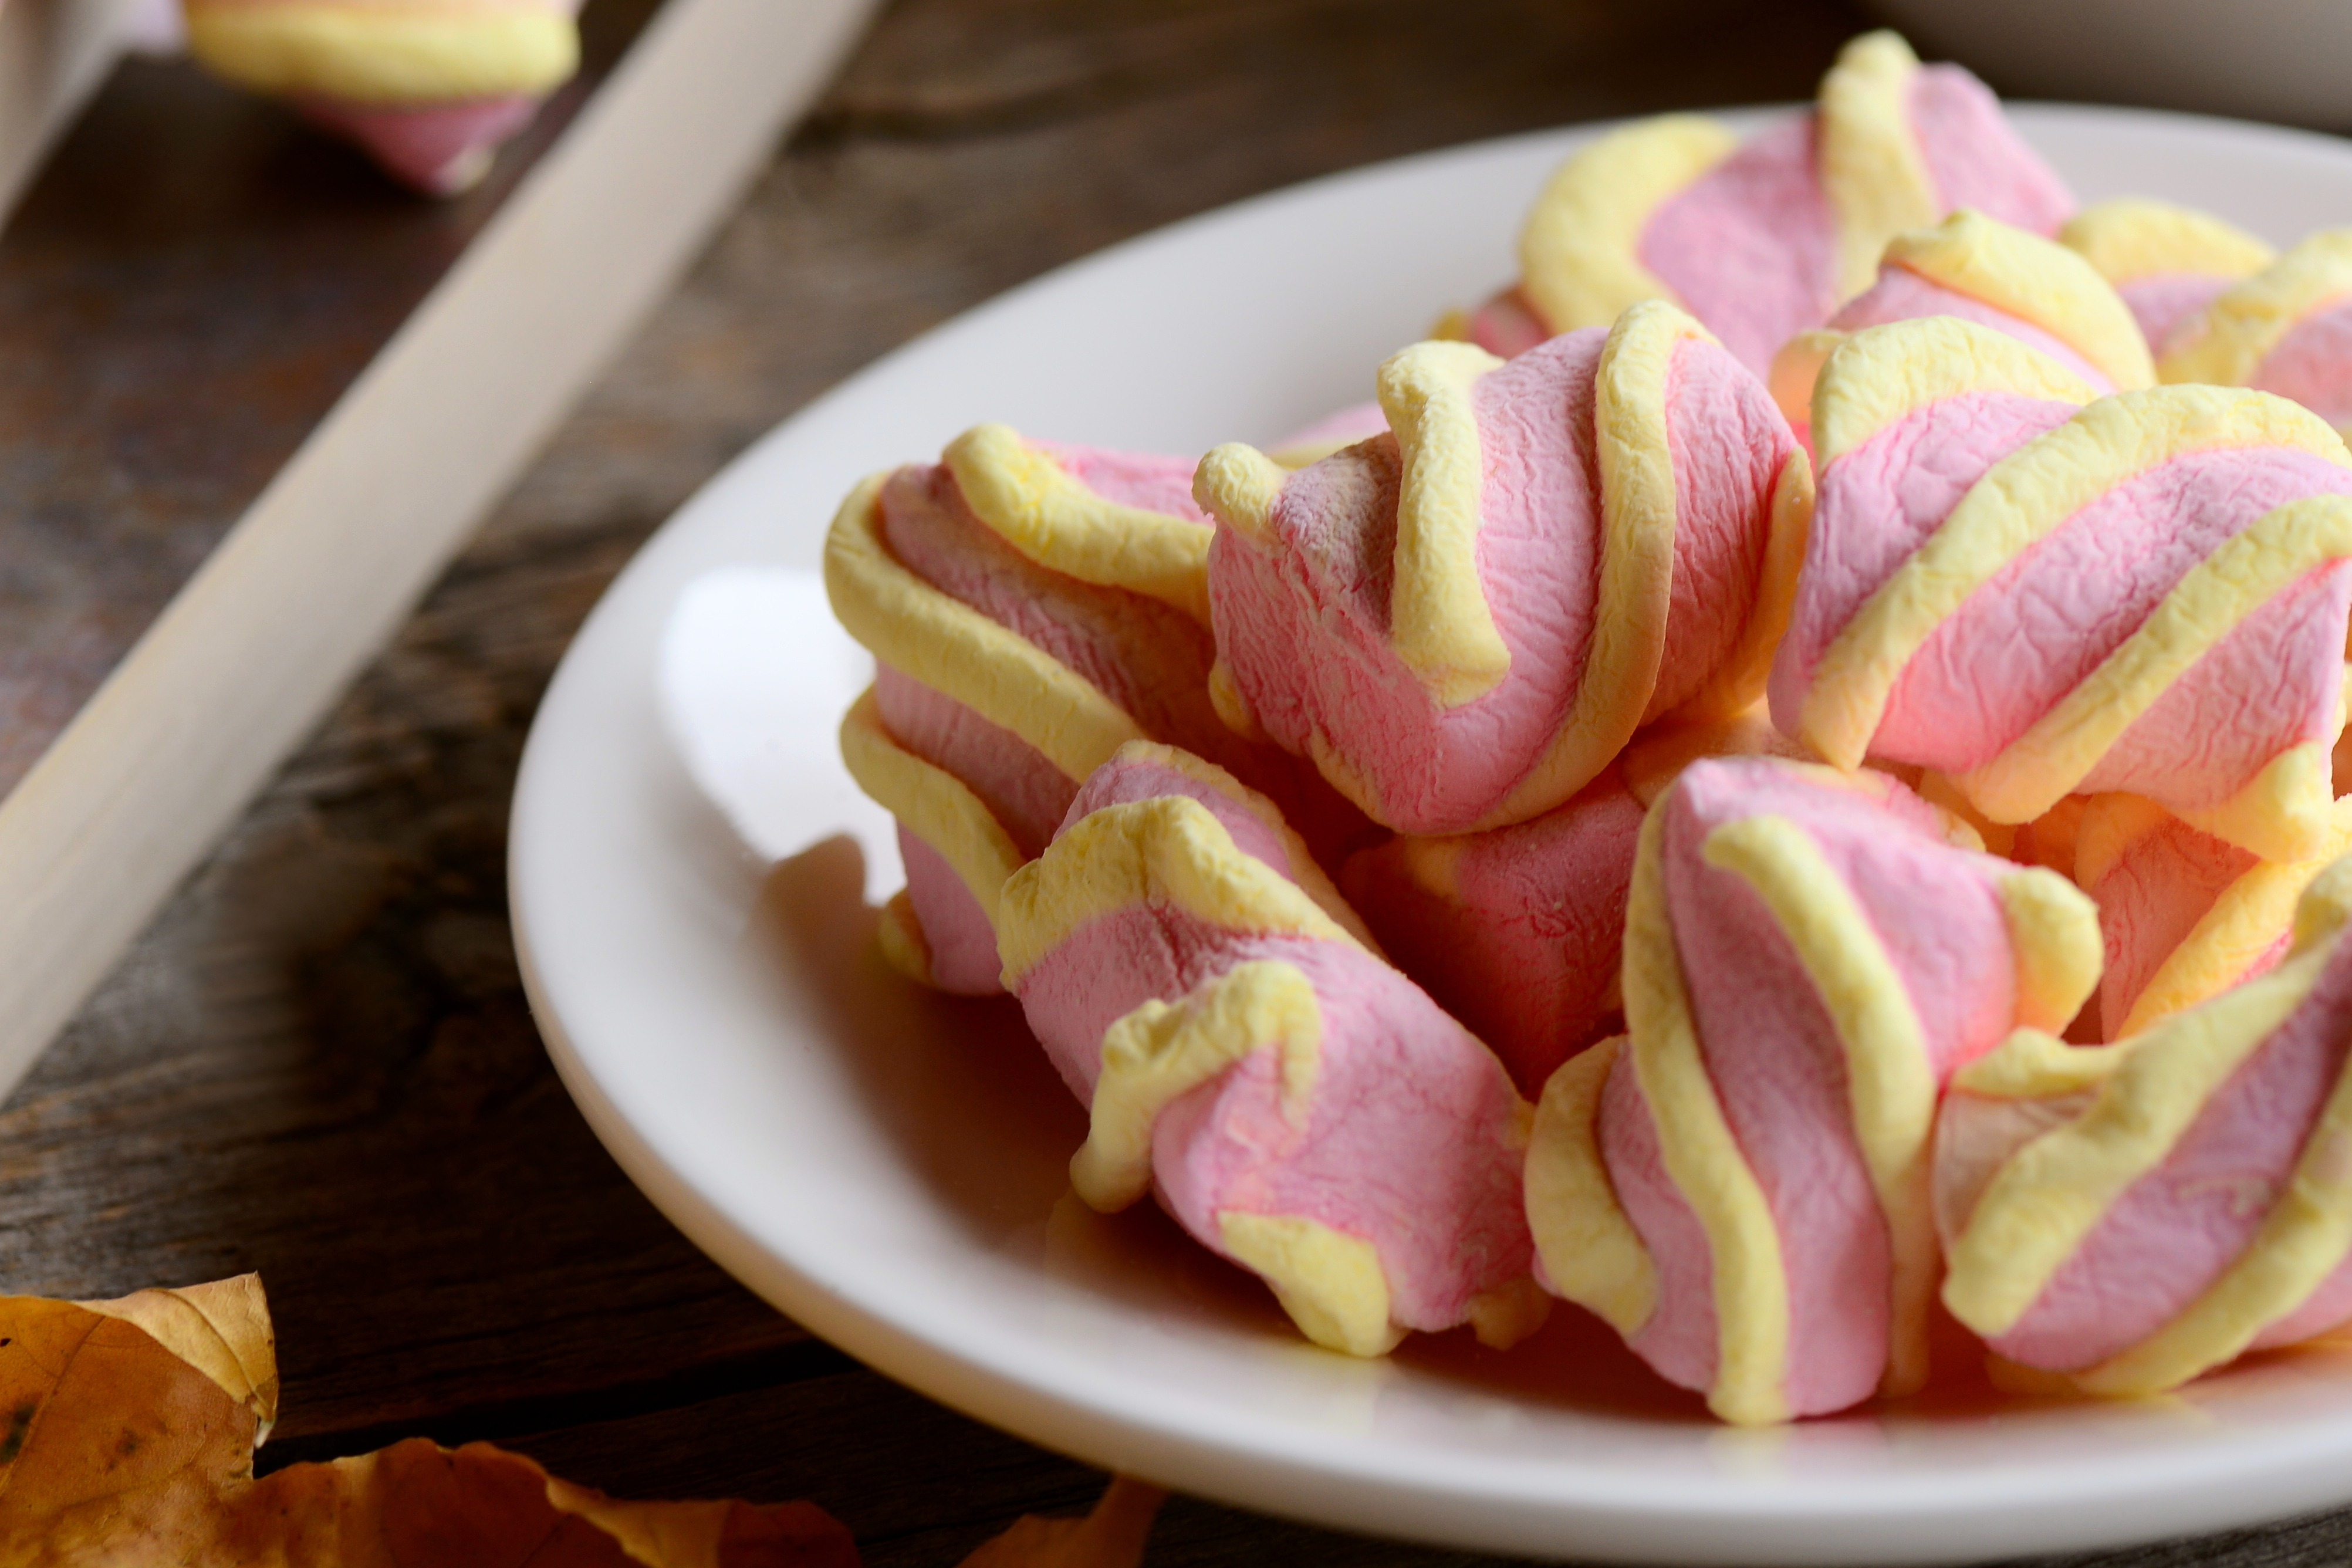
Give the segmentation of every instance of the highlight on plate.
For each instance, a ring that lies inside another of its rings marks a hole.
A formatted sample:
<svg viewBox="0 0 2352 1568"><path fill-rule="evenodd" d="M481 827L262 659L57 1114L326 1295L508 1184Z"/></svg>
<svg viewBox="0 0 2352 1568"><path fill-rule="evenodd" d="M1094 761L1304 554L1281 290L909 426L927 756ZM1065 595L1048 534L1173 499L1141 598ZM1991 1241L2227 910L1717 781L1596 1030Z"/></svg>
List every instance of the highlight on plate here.
<svg viewBox="0 0 2352 1568"><path fill-rule="evenodd" d="M2275 253L2220 218L2130 195L2081 209L1974 79L1881 32L1847 46L1811 108L1739 142L1708 121L1671 115L1591 141L1531 196L1517 279L1446 339L1399 346L1353 407L1286 438L1167 456L1106 450L986 423L847 496L824 551L832 608L879 668L840 730L849 773L896 820L908 882L880 916L879 950L910 984L1012 997L1089 1122L1071 1184L1098 1209L1156 1200L1198 1244L1258 1279L1307 1342L1357 1357L1464 1326L1506 1352L1566 1300L1729 1423L1777 1423L1907 1395L1932 1379L1930 1315L1947 1311L2003 1376L2076 1397L2156 1392L2352 1320L2352 811L2336 790L2352 599L2352 228Z"/></svg>

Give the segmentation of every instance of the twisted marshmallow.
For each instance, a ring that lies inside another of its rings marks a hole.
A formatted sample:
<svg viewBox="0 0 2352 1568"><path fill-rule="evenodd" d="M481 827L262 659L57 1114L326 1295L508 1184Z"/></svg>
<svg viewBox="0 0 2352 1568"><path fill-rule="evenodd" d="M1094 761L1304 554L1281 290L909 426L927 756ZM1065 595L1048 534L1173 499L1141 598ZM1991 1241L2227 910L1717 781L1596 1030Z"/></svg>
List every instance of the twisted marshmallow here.
<svg viewBox="0 0 2352 1568"><path fill-rule="evenodd" d="M1811 395L1822 362L1851 333L1872 325L1939 315L1971 321L2042 351L2101 394L2154 384L2154 366L2132 311L2088 260L2056 243L1966 209L1935 226L1897 235L1886 247L1875 284L1839 310L1824 328L1801 332L1782 345L1773 360L1769 384L1776 402L1801 435L1809 435Z"/></svg>
<svg viewBox="0 0 2352 1568"><path fill-rule="evenodd" d="M1342 868L1340 885L1398 965L1496 1052L1522 1093L1535 1094L1563 1059L1596 1040L1618 1006L1617 981L1625 906L1643 805L1613 766L1570 800L1527 822L1469 835L1398 838L1356 854Z"/></svg>
<svg viewBox="0 0 2352 1568"><path fill-rule="evenodd" d="M1186 493L1190 466L1181 460L1028 443L1003 426L980 426L949 445L941 463L868 479L846 499L826 540L824 576L835 616L880 663L876 686L851 711L841 732L845 759L862 788L898 818L908 889L885 914L885 949L907 973L949 990L982 994L999 989L993 910L1006 876L1045 848L1084 779L1129 741L1160 737L1207 750L1235 747L1210 708L1204 685L1214 651L1207 630L1203 563L1211 536Z"/></svg>
<svg viewBox="0 0 2352 1568"><path fill-rule="evenodd" d="M2271 265L2277 253L2264 242L2210 215L2145 198L2125 197L2095 204L2078 212L2058 232L2059 242L2082 255L2112 285L2131 311L2152 354L2170 350L2182 324L2195 321L2225 289Z"/></svg>
<svg viewBox="0 0 2352 1568"><path fill-rule="evenodd" d="M2270 266L2218 293L2204 311L2181 322L2158 366L2162 381L2252 387L2292 399L2318 415L2340 431L2352 427L2352 227L2320 231L2298 243Z"/></svg>
<svg viewBox="0 0 2352 1568"><path fill-rule="evenodd" d="M1959 1075L1939 1117L1936 1169L1938 1216L1950 1238L1944 1302L2007 1360L2059 1374L2086 1392L2130 1395L2168 1389L2250 1349L2295 1342L2352 1318L2352 943L2345 940L2352 863L2339 861L2313 883L2297 911L2293 954L2276 969L2117 1045L2078 1049L2029 1030Z"/></svg>
<svg viewBox="0 0 2352 1568"><path fill-rule="evenodd" d="M2296 861L2266 861L2190 826L2143 797L2118 795L2093 796L2084 811L2076 847L2075 878L2099 906L2106 955L2100 991L2101 1038L2114 1040L2138 1034L2163 1019L2275 967L2289 949L2297 900L2320 870L2352 849L2352 798L2336 802L2323 843L2314 856Z"/></svg>
<svg viewBox="0 0 2352 1568"><path fill-rule="evenodd" d="M1822 480L1791 620L1770 676L1774 721L1842 768L1873 755L1944 772L1974 808L1997 825L2032 821L2073 792L2143 794L2200 827L2270 859L2304 858L2321 844L2332 803L2329 751L2340 732L2347 616L2352 580L2352 455L2318 418L2284 400L2242 390L2166 386L2094 400L2089 387L2042 354L1972 323L1940 318L1865 329L1831 356L1813 400Z"/></svg>
<svg viewBox="0 0 2352 1568"><path fill-rule="evenodd" d="M1938 1089L1955 1068L1997 1045L2017 1024L2063 1025L2095 980L2099 933L2087 899L2051 871L2017 867L1973 850L1974 834L1886 776L1748 759L1694 763L1652 811L1643 828L1625 936L1624 999L1629 1035L1571 1059L1545 1088L1528 1166L1528 1205L1544 1283L1603 1317L1665 1378L1700 1391L1722 1418L1749 1425L1828 1412L1921 1382L1937 1253L1928 1181L1929 1136Z"/></svg>
<svg viewBox="0 0 2352 1568"><path fill-rule="evenodd" d="M1150 1191L1203 1245L1261 1275L1310 1340L1353 1354L1381 1354L1404 1330L1444 1330L1469 1321L1496 1342L1525 1332L1543 1301L1526 1282L1530 1251L1517 1192L1528 1111L1495 1056L1381 957L1272 805L1217 769L1168 747L1132 744L1086 782L1051 847L1006 883L998 910L1005 974L1041 1043L1091 1115L1091 1131L1071 1167L1078 1194L1099 1209L1121 1208Z"/></svg>
<svg viewBox="0 0 2352 1568"><path fill-rule="evenodd" d="M1759 374L1780 345L1869 287L1888 240L1966 205L2040 234L2051 233L2074 206L2062 182L2009 128L1995 97L1958 66L1923 67L1898 35L1877 31L1849 42L1822 82L1815 111L1769 127L1741 147L1727 129L1702 118L1679 114L1640 122L1597 140L1559 168L1538 199L1520 237L1521 284L1472 319L1471 337L1499 353L1517 353L1552 333L1609 321L1635 300L1659 297L1684 306Z"/></svg>
<svg viewBox="0 0 2352 1568"><path fill-rule="evenodd" d="M1643 814L1686 764L1701 756L1794 752L1759 709L1727 721L1655 727L1637 737L1619 761L1570 801L1524 823L1467 835L1397 838L1358 853L1341 868L1340 886L1395 963L1494 1049L1524 1093L1535 1095L1562 1061L1618 1026L1620 971L1626 902Z"/></svg>
<svg viewBox="0 0 2352 1568"><path fill-rule="evenodd" d="M1672 712L1732 713L1752 700L1781 620L1811 490L1809 468L1762 387L1687 317L1659 301L1632 308L1612 329L1570 333L1507 364L1465 343L1423 342L1391 358L1380 371L1380 397L1392 430L1291 474L1247 446L1219 447L1202 461L1194 492L1219 524L1208 572L1220 662L1212 690L1227 722L1310 758L1329 782L1386 827L1423 836L1522 822L1568 800L1600 773L1641 722Z"/></svg>
<svg viewBox="0 0 2352 1568"><path fill-rule="evenodd" d="M189 47L202 64L233 82L291 100L304 114L359 143L392 174L430 194L449 195L469 187L487 172L496 148L529 122L540 100L572 76L578 66L577 0L184 0Z"/></svg>

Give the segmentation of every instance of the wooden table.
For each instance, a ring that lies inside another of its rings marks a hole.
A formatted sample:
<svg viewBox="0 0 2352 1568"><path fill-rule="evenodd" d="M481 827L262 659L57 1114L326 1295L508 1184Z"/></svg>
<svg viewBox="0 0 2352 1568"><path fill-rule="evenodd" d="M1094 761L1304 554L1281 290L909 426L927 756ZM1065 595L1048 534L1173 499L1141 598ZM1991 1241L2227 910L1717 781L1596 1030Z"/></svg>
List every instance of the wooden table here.
<svg viewBox="0 0 2352 1568"><path fill-rule="evenodd" d="M568 638L613 574L667 514L756 435L886 349L1044 268L1175 218L1338 167L1526 128L1668 108L1805 97L1839 42L1870 20L1842 0L908 0L891 8L697 269L560 436L401 637L184 890L0 1114L0 1246L8 1289L86 1297L260 1269L278 1315L285 1415L263 1467L363 1449L408 1434L509 1443L571 1478L628 1495L809 1496L846 1521L874 1564L947 1564L1021 1511L1076 1511L1101 1485L1097 1472L954 1415L816 1342L707 1263L630 1185L592 1137L555 1079L525 1009L509 941L502 875L508 793L534 704ZM1177 1500L1155 1536L1151 1563L1432 1563L1466 1559ZM2352 1514L2097 1559L2099 1563L2340 1563L2352 1549Z"/></svg>

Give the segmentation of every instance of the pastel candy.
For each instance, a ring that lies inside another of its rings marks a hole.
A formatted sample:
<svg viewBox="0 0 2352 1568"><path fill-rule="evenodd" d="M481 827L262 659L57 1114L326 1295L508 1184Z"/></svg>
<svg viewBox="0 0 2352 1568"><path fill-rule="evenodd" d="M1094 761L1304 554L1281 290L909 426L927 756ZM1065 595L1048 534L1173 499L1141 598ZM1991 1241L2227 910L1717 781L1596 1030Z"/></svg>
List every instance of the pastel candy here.
<svg viewBox="0 0 2352 1568"><path fill-rule="evenodd" d="M1395 963L1496 1051L1523 1091L1534 1095L1565 1058L1620 1026L1619 974L1627 896L1642 816L1683 768L1701 756L1794 752L1758 710L1713 723L1657 726L1637 737L1619 762L1567 803L1525 823L1461 836L1397 838L1358 853L1343 866L1339 883Z"/></svg>
<svg viewBox="0 0 2352 1568"><path fill-rule="evenodd" d="M1781 621L1810 495L1810 470L1763 387L1681 311L1652 300L1628 310L1613 328L1570 333L1507 364L1464 342L1423 342L1391 358L1380 371L1380 397L1391 430L1292 473L1246 446L1220 447L1202 460L1194 491L1218 525L1208 572L1219 658L1212 690L1227 722L1310 759L1330 783L1383 826L1417 836L1456 833L1524 821L1564 803L1601 773L1640 724L1668 714L1730 714L1753 700Z"/></svg>
<svg viewBox="0 0 2352 1568"><path fill-rule="evenodd" d="M1523 823L1462 836L1396 838L1355 855L1341 870L1340 884L1399 966L1494 1049L1523 1092L1534 1094L1566 1057L1595 1041L1614 1018L1625 902L1643 807L1614 767L1560 806Z"/></svg>
<svg viewBox="0 0 2352 1568"><path fill-rule="evenodd" d="M2168 383L2198 383L2256 388L2287 397L2307 407L2341 431L2352 426L2352 227L2320 231L2293 247L2272 265L2220 292L2201 313L2183 321L2158 363L2159 378Z"/></svg>
<svg viewBox="0 0 2352 1568"><path fill-rule="evenodd" d="M1773 361L1769 383L1776 402L1801 433L1809 433L1811 393L1822 364L1833 349L1855 330L1938 314L1976 322L2042 352L2101 394L2154 384L2154 365L2132 311L2084 258L2054 242L1964 208L1934 227L1907 232L1888 242L1875 284L1840 309L1824 328L1801 332L1781 346Z"/></svg>
<svg viewBox="0 0 2352 1568"><path fill-rule="evenodd" d="M2018 1024L2063 1025L2095 982L2099 937L2090 902L2059 877L1975 852L1971 832L1886 776L1745 758L1693 763L1645 819L1631 895L1623 976L1628 1036L1571 1058L1545 1088L1528 1166L1528 1205L1544 1284L1601 1315L1664 1377L1704 1393L1717 1415L1748 1425L1831 1412L1921 1382L1937 1257L1929 1184L1929 1137L1938 1090L1955 1068L1999 1044Z"/></svg>
<svg viewBox="0 0 2352 1568"><path fill-rule="evenodd" d="M2286 955L2299 896L2326 866L2352 850L2352 798L2336 801L2319 853L2297 862L2266 861L2189 826L2141 796L2113 795L2091 797L2083 814L2077 842L2076 879L2099 905L2106 953L2099 999L2104 1039L2122 1039L2274 967Z"/></svg>
<svg viewBox="0 0 2352 1568"><path fill-rule="evenodd" d="M2116 289L2133 314L2152 354L2170 350L2182 324L2194 321L2225 289L2271 265L2276 252L2262 240L2210 215L2146 198L2124 197L2095 204L2077 212L2058 232L2059 242L2082 255Z"/></svg>
<svg viewBox="0 0 2352 1568"><path fill-rule="evenodd" d="M2346 621L2352 584L2352 455L2321 419L2282 399L2235 388L2158 387L2095 399L2082 380L2013 339L1969 322L1937 317L1864 330L1839 347L1825 364L1813 403L1822 482L1789 631L1777 651L1769 689L1775 723L1839 767L1874 756L1939 771L1992 824L2032 822L2070 795L2125 791L2147 795L2199 827L2269 859L2302 859L2319 848L2331 809L2329 752L2341 731Z"/></svg>
<svg viewBox="0 0 2352 1568"><path fill-rule="evenodd" d="M1202 1245L1261 1275L1310 1340L1353 1354L1381 1354L1406 1330L1440 1331L1469 1321L1497 1342L1527 1331L1542 1300L1527 1283L1530 1252L1518 1193L1528 1110L1496 1057L1382 958L1270 803L1198 759L1160 746L1132 744L1085 783L1052 847L1004 885L998 915L1005 976L1047 1053L1091 1116L1089 1138L1071 1164L1078 1195L1100 1209L1120 1208L1149 1192Z"/></svg>
<svg viewBox="0 0 2352 1568"><path fill-rule="evenodd" d="M1639 299L1675 301L1707 326L1739 360L1760 374L1790 336L1824 322L1840 304L1868 289L1888 239L1966 206L2042 235L2053 231L2075 205L2058 177L2011 131L1992 94L1958 66L1922 67L1899 36L1877 31L1851 41L1823 80L1814 112L1774 124L1742 144L1717 123L1685 114L1642 121L1597 140L1559 168L1538 198L1520 237L1521 282L1515 294L1473 317L1472 337L1505 353L1555 332L1607 322Z"/></svg>
<svg viewBox="0 0 2352 1568"><path fill-rule="evenodd" d="M2352 1180L2346 1179L2352 1145L2352 944L2344 939L2352 864L2338 861L2304 895L2290 956L2275 969L2115 1046L2078 1048L2028 1030L1959 1075L1938 1119L1938 1211L1950 1233L1945 1304L2000 1355L2100 1394L2143 1394L2170 1388L2248 1350L2301 1341L2352 1318Z"/></svg>
<svg viewBox="0 0 2352 1568"><path fill-rule="evenodd" d="M903 970L948 990L983 994L1000 988L992 915L1005 876L1045 847L1084 779L1129 741L1159 737L1205 750L1239 748L1212 711L1204 685L1214 652L1207 628L1203 566L1211 534L1188 496L1190 463L1178 459L1029 443L1003 426L981 426L956 439L940 463L868 479L846 499L827 537L824 580L836 616L880 663L876 687L844 722L844 757L864 790L898 817L908 871L908 899L886 912L885 946Z"/></svg>
<svg viewBox="0 0 2352 1568"><path fill-rule="evenodd" d="M239 85L288 99L310 117L361 145L394 176L432 195L453 195L481 178L496 148L530 121L540 100L572 76L578 66L577 0L184 0L190 51L207 68Z"/></svg>

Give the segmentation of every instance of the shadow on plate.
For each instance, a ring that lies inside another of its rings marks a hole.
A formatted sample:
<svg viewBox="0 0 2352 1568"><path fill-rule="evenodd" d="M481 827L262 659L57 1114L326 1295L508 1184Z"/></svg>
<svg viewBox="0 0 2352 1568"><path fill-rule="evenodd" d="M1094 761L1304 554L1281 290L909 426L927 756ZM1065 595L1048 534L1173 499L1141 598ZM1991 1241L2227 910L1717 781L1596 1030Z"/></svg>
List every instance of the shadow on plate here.
<svg viewBox="0 0 2352 1568"><path fill-rule="evenodd" d="M874 938L878 911L864 902L865 857L856 841L843 835L824 841L772 867L742 940L748 952L767 966L780 963L792 1002L813 1016L818 1037L837 1044L839 1063L870 1118L943 1206L992 1248L1021 1229L1041 1225L1067 1187L1066 1160L1086 1136L1087 1120L1031 1037L1017 1004L1008 997L951 997L911 984L887 966Z"/></svg>

